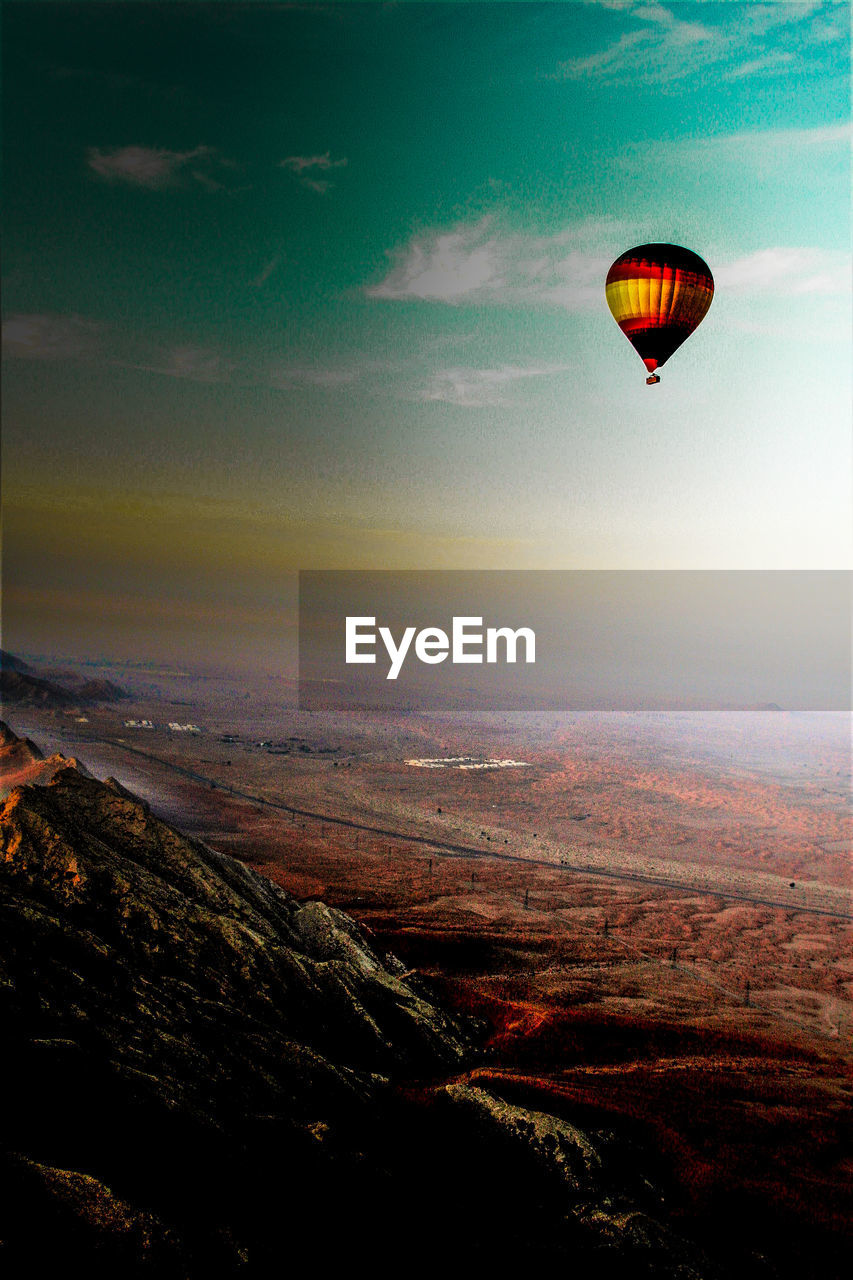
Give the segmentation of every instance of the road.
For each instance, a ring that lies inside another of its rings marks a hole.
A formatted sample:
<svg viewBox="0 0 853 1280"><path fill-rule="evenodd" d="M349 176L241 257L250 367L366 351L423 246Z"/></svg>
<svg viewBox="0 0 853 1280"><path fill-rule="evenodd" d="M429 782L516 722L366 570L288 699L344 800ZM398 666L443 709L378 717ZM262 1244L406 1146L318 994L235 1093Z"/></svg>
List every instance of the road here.
<svg viewBox="0 0 853 1280"><path fill-rule="evenodd" d="M777 898L737 891L706 879L701 881L656 875L610 866L606 868L571 859L563 852L557 860L503 852L471 845L452 842L436 837L380 826L330 813L296 806L253 793L164 759L160 756L113 738L97 738L93 735L90 740L139 757L210 789L215 789L253 804L310 820L430 849L441 856L484 859L517 864L561 868L571 873L650 885L686 893L706 894L723 899L811 915L853 921L853 912L837 907L820 906L803 900L805 889L801 888L796 897L788 896ZM848 897L843 890L833 888L833 892ZM820 886L824 892L828 892L828 886Z"/></svg>

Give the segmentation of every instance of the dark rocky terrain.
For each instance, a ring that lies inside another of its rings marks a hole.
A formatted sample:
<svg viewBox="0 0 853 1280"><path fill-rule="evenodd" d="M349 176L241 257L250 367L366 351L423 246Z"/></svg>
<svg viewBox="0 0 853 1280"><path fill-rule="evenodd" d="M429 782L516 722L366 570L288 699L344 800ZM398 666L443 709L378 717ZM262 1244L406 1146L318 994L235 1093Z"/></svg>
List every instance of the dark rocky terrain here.
<svg viewBox="0 0 853 1280"><path fill-rule="evenodd" d="M78 705L80 700L77 695L55 683L24 671L12 669L5 666L0 669L0 699L5 706L42 707L54 709L71 709Z"/></svg>
<svg viewBox="0 0 853 1280"><path fill-rule="evenodd" d="M348 916L317 901L300 902L240 863L170 828L116 782L89 779L68 763L44 785L17 786L3 806L0 874L0 994L4 1032L0 1257L8 1274L38 1274L80 1266L89 1277L275 1275L311 1259L325 1271L363 1258L378 1273L560 1267L577 1276L708 1277L722 1274L666 1225L671 1208L653 1159L626 1134L576 1127L572 1118L522 1106L470 1073L482 1061L479 1026L447 1011Z"/></svg>
<svg viewBox="0 0 853 1280"><path fill-rule="evenodd" d="M0 648L0 669L5 669L23 672L28 672L32 674L30 667L23 660L12 654Z"/></svg>
<svg viewBox="0 0 853 1280"><path fill-rule="evenodd" d="M25 663L14 655L0 650L0 700L3 704L31 708L66 710L105 703L117 702L129 698L128 693L113 681L103 677L84 677L68 672L49 672L46 676L38 675Z"/></svg>

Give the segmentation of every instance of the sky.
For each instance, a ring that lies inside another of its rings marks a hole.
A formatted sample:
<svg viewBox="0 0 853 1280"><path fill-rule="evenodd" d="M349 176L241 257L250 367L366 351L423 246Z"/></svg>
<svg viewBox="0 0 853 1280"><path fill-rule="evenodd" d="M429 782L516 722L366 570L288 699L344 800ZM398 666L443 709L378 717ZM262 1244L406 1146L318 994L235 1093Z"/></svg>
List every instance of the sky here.
<svg viewBox="0 0 853 1280"><path fill-rule="evenodd" d="M35 653L245 661L274 669L291 628L297 569L837 569L851 566L850 17L847 3L646 2L369 4L70 3L4 3L3 353L4 646ZM710 263L717 289L707 318L648 388L642 363L616 327L603 299L606 268L623 250L652 240L687 245Z"/></svg>

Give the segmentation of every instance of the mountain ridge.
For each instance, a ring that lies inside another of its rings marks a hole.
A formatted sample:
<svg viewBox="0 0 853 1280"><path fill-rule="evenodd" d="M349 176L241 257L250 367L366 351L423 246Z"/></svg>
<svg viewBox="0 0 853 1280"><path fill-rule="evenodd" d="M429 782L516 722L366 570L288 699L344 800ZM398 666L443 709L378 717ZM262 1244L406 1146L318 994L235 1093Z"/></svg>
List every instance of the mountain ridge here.
<svg viewBox="0 0 853 1280"><path fill-rule="evenodd" d="M374 1240L389 1269L512 1267L572 1262L606 1279L623 1275L709 1280L716 1275L699 1250L666 1227L664 1199L612 1140L500 1101L463 1081L479 1057L480 1026L445 1008L396 958L382 955L355 920L319 901L300 902L241 863L170 827L116 780L97 781L67 763L44 785L24 785L12 790L0 812L0 1005L8 1033L0 1095L8 1101L0 1169L0 1256L11 1275L79 1264L91 1276L272 1276L305 1252L348 1267L365 1237Z"/></svg>

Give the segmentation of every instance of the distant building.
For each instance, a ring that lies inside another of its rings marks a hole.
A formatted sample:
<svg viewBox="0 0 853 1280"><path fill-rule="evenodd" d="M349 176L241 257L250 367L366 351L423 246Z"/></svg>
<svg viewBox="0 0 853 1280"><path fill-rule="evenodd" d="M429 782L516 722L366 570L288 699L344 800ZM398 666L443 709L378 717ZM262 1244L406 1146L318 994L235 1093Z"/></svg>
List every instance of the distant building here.
<svg viewBox="0 0 853 1280"><path fill-rule="evenodd" d="M154 725L153 721L146 719L137 720L135 719L128 719L123 722L125 727L140 729L154 729Z"/></svg>
<svg viewBox="0 0 853 1280"><path fill-rule="evenodd" d="M175 722L169 722L168 727L170 731L177 732L182 732L194 734L201 734L201 728L193 723L182 724Z"/></svg>

